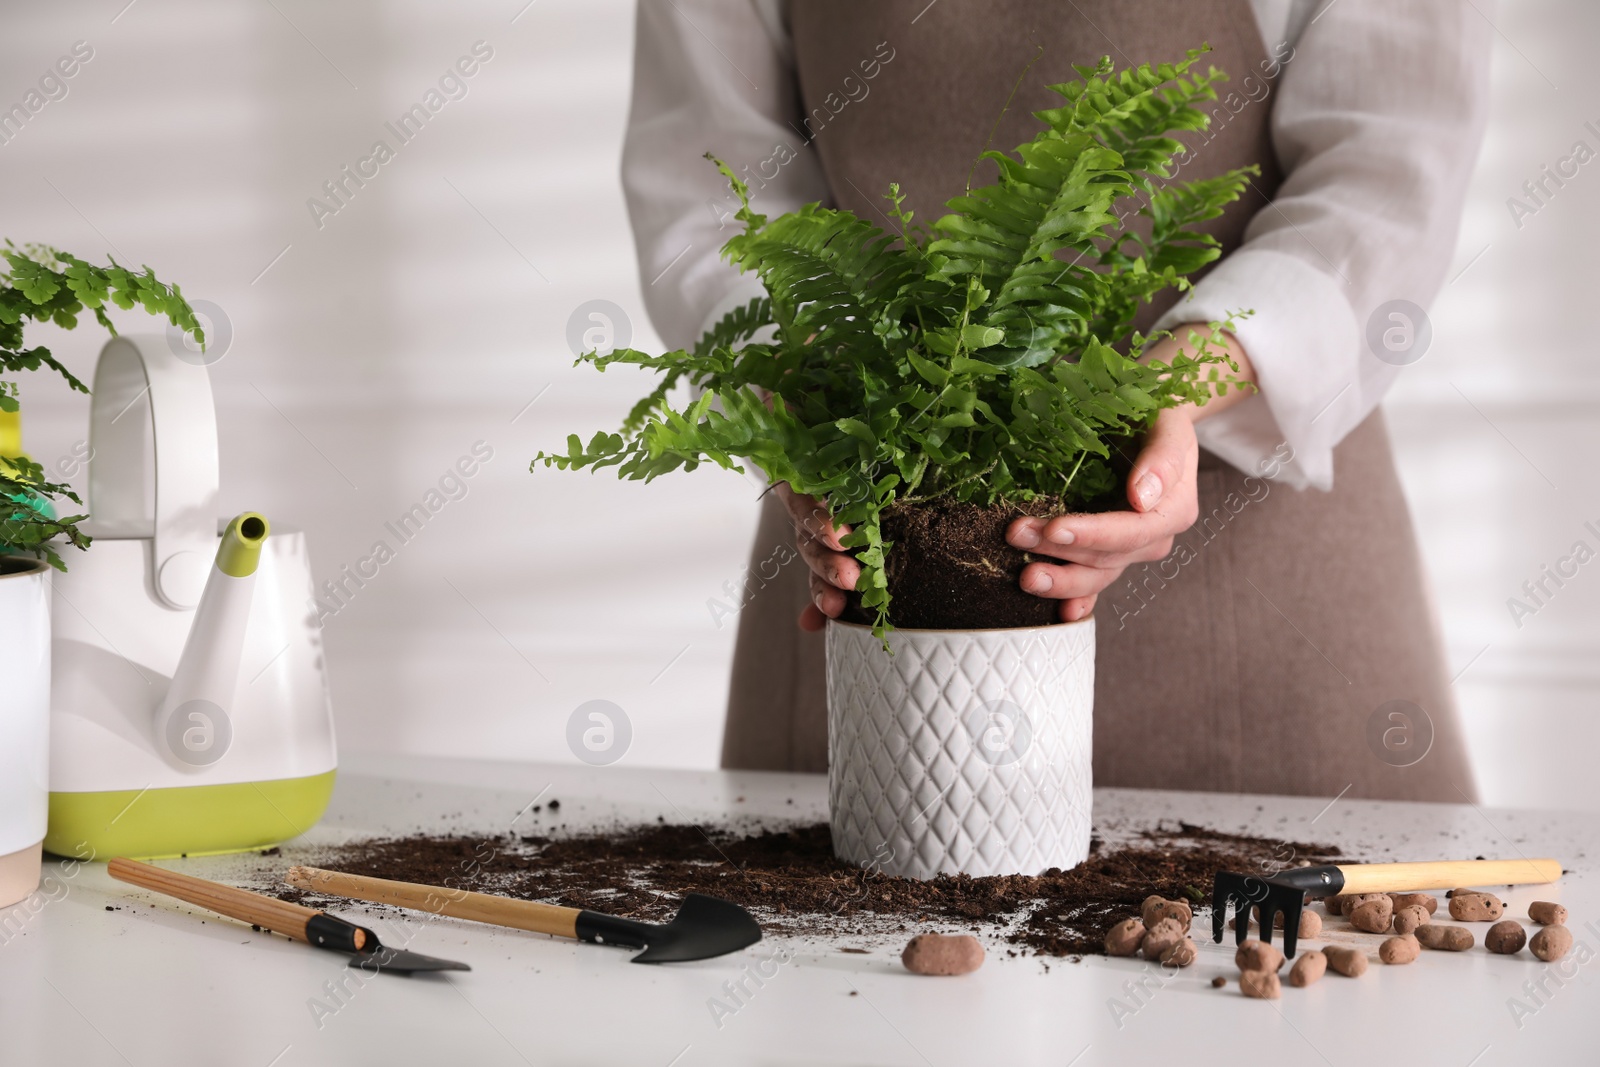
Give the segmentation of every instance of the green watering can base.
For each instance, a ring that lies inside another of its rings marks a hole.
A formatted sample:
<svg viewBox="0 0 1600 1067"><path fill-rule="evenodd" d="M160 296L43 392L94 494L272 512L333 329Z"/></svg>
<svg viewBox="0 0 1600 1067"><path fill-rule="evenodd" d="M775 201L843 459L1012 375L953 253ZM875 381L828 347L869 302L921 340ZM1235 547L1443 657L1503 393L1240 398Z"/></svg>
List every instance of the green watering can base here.
<svg viewBox="0 0 1600 1067"><path fill-rule="evenodd" d="M331 797L336 771L331 770L321 775L240 783L98 792L51 792L45 850L62 856L103 861L115 856L149 859L241 852L268 847L305 833L322 817Z"/></svg>

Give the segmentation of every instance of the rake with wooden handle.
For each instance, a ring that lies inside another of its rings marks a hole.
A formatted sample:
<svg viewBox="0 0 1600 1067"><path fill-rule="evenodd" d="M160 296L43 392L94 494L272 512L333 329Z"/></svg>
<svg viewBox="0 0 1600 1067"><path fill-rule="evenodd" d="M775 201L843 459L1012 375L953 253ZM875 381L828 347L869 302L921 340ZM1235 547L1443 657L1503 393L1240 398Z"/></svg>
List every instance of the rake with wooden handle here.
<svg viewBox="0 0 1600 1067"><path fill-rule="evenodd" d="M113 878L179 899L225 916L277 932L319 948L349 954L352 963L374 970L407 974L424 971L471 969L465 964L383 946L373 931L318 910L121 857L108 862L108 872Z"/></svg>
<svg viewBox="0 0 1600 1067"><path fill-rule="evenodd" d="M688 893L677 916L667 924L648 924L592 911L461 890L350 874L296 865L284 876L287 884L313 892L381 903L560 937L646 950L633 958L636 963L678 962L710 958L731 953L761 940L762 933L751 914L737 905L715 897Z"/></svg>
<svg viewBox="0 0 1600 1067"><path fill-rule="evenodd" d="M1536 859L1452 861L1314 866L1288 869L1267 877L1220 872L1215 876L1212 903L1213 941L1222 942L1228 902L1235 902L1236 940L1242 944L1248 937L1249 909L1258 904L1260 940L1269 944L1278 913L1283 915L1283 950L1286 957L1295 956L1299 922L1307 892L1323 896L1365 893L1404 892L1479 885L1543 884L1556 881L1562 873L1561 863L1551 858Z"/></svg>

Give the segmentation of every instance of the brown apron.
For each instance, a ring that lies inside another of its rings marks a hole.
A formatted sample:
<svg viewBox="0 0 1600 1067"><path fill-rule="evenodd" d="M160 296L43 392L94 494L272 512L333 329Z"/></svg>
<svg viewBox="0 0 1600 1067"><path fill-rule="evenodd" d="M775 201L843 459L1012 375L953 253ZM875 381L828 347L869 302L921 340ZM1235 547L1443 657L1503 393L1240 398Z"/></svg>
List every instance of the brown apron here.
<svg viewBox="0 0 1600 1067"><path fill-rule="evenodd" d="M1460 802L1476 796L1410 520L1381 415L1374 413L1335 449L1335 489L1299 492L1243 473L1202 451L1198 484L1201 518L1164 562L1132 567L1098 601L1094 770L1096 785ZM1207 61L1232 75L1213 106L1213 132L1188 136L1179 177L1202 178L1253 162L1263 170L1249 193L1209 226L1227 251L1238 245L1250 217L1274 194L1280 180L1268 133L1276 73L1247 0L941 0L798 0L789 10L803 108L795 127L811 136L838 204L870 217L890 181L898 181L919 218L930 223L967 184L972 161L986 146L1009 150L1037 132L1031 113L1060 101L1043 86L1073 78L1072 68L1110 54L1118 65L1175 59L1204 40L1214 47ZM821 772L827 759L823 637L798 631L795 620L809 599L807 571L798 557L746 603L740 618L722 759L724 767ZM763 506L753 557L759 565L794 536L782 507L770 496ZM1145 327L1177 297L1170 294L1139 317ZM973 188L994 178L987 162L970 177ZM863 80L862 59L881 61L872 80ZM1021 75L1010 109L995 121Z"/></svg>

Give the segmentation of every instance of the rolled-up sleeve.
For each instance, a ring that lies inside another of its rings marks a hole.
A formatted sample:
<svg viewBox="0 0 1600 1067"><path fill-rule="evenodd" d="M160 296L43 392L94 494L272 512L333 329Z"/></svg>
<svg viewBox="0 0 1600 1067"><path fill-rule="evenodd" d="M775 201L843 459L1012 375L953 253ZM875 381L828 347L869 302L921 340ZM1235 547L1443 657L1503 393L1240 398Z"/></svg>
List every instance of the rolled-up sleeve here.
<svg viewBox="0 0 1600 1067"><path fill-rule="evenodd" d="M620 173L635 239L645 304L655 328L670 347L691 346L720 315L764 292L758 278L743 275L719 258L719 249L741 224L732 217L737 206L726 181L703 156L711 151L751 185L753 209L769 215L779 215L829 195L815 153L787 120L798 114L796 79L776 0L641 0L637 7L633 90Z"/></svg>
<svg viewBox="0 0 1600 1067"><path fill-rule="evenodd" d="M1487 113L1487 71L1492 30L1487 0L1339 0L1326 6L1301 30L1275 87L1272 139L1286 181L1254 217L1242 243L1156 324L1162 328L1254 310L1234 331L1254 365L1260 394L1196 424L1201 444L1238 468L1252 471L1286 441L1294 450L1295 462L1284 468L1284 480L1299 487L1331 488L1334 446L1376 408L1400 371L1367 346L1368 321L1388 302L1402 299L1425 309L1440 288L1453 254L1466 186L1480 146Z"/></svg>

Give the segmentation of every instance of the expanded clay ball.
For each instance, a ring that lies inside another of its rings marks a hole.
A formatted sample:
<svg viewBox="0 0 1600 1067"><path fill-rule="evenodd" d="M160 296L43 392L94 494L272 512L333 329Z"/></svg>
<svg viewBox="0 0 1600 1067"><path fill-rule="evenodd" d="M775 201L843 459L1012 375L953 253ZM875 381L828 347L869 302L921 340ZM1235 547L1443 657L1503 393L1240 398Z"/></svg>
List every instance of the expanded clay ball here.
<svg viewBox="0 0 1600 1067"><path fill-rule="evenodd" d="M1156 961L1170 948L1187 937L1188 928L1174 918L1163 918L1147 931L1141 946L1143 955L1147 960Z"/></svg>
<svg viewBox="0 0 1600 1067"><path fill-rule="evenodd" d="M1227 980L1225 976L1218 975L1213 978L1210 983L1213 988L1221 988L1227 985Z"/></svg>
<svg viewBox="0 0 1600 1067"><path fill-rule="evenodd" d="M1281 999L1281 983L1275 971L1247 970L1242 973L1239 980L1241 991L1244 996L1259 999Z"/></svg>
<svg viewBox="0 0 1600 1067"><path fill-rule="evenodd" d="M1147 928L1152 927L1164 916L1157 913L1169 902L1165 898L1158 895L1151 895L1146 897L1141 906L1141 920Z"/></svg>
<svg viewBox="0 0 1600 1067"><path fill-rule="evenodd" d="M1130 957L1137 954L1146 935L1146 928L1139 918L1127 918L1115 926L1106 934L1105 947L1108 956L1119 957Z"/></svg>
<svg viewBox="0 0 1600 1067"><path fill-rule="evenodd" d="M1158 924L1163 919L1170 918L1181 923L1186 931L1193 922L1193 910L1187 902L1179 900L1168 900L1160 902L1150 913ZM1147 918L1146 925L1154 925Z"/></svg>
<svg viewBox="0 0 1600 1067"><path fill-rule="evenodd" d="M1393 904L1387 895L1379 895L1357 905L1349 914L1351 924L1361 931L1377 934L1387 932L1392 924Z"/></svg>
<svg viewBox="0 0 1600 1067"><path fill-rule="evenodd" d="M1535 933L1529 943L1530 950L1540 961L1553 962L1562 958L1571 950L1573 939L1570 932L1564 925L1550 925L1544 927Z"/></svg>
<svg viewBox="0 0 1600 1067"><path fill-rule="evenodd" d="M1424 907L1414 904L1400 908L1394 912L1392 921L1394 933L1398 935L1407 935L1412 933L1418 928L1430 922L1430 916Z"/></svg>
<svg viewBox="0 0 1600 1067"><path fill-rule="evenodd" d="M1322 928L1322 917L1308 907L1302 907L1298 931L1298 937L1315 938L1320 935ZM1279 910L1274 917L1274 929L1280 929L1285 927L1285 913ZM1258 927L1260 918L1260 906L1254 906L1253 917ZM1230 929L1234 928L1230 919Z"/></svg>
<svg viewBox="0 0 1600 1067"><path fill-rule="evenodd" d="M1186 937L1163 952L1160 957L1160 963L1165 966L1181 968L1190 966L1198 959L1197 947L1192 939Z"/></svg>
<svg viewBox="0 0 1600 1067"><path fill-rule="evenodd" d="M1519 952L1527 942L1527 937L1520 923L1507 919L1494 924L1485 934L1484 944L1488 951L1498 954L1510 955Z"/></svg>
<svg viewBox="0 0 1600 1067"><path fill-rule="evenodd" d="M1446 951L1463 951L1472 947L1475 940L1470 930L1457 926L1430 923L1416 929L1413 933L1421 945L1431 950Z"/></svg>
<svg viewBox="0 0 1600 1067"><path fill-rule="evenodd" d="M1449 908L1451 917L1459 921L1498 921L1504 912L1504 905L1494 894L1483 892L1464 892L1459 890L1451 897Z"/></svg>
<svg viewBox="0 0 1600 1067"><path fill-rule="evenodd" d="M1368 970L1368 960L1364 953L1353 948L1329 945L1320 950L1326 958L1328 967L1338 973L1351 978L1358 977Z"/></svg>
<svg viewBox="0 0 1600 1067"><path fill-rule="evenodd" d="M1438 898L1432 894L1428 893L1413 892L1411 893L1402 893L1390 894L1395 910L1398 911L1403 908L1414 905L1423 907L1431 918L1438 908Z"/></svg>
<svg viewBox="0 0 1600 1067"><path fill-rule="evenodd" d="M1384 964L1399 965L1408 964L1416 960L1420 954L1421 947L1416 937L1409 934L1387 938L1379 947L1379 957Z"/></svg>
<svg viewBox="0 0 1600 1067"><path fill-rule="evenodd" d="M1342 917L1343 913L1343 905L1344 897L1340 895L1322 898L1322 903L1325 913L1331 917Z"/></svg>
<svg viewBox="0 0 1600 1067"><path fill-rule="evenodd" d="M1235 959L1236 966L1243 972L1250 971L1267 971L1275 973L1281 967L1285 960L1283 953L1276 947L1255 939L1249 939L1237 947Z"/></svg>
<svg viewBox="0 0 1600 1067"><path fill-rule="evenodd" d="M964 934L952 935L930 933L916 935L902 952L902 962L908 971L919 975L950 976L963 975L978 970L984 961L985 951L981 943L973 936Z"/></svg>
<svg viewBox="0 0 1600 1067"><path fill-rule="evenodd" d="M1322 977L1328 967L1328 959L1321 951L1311 951L1298 956L1291 968L1289 979L1291 986L1304 988L1314 983Z"/></svg>
<svg viewBox="0 0 1600 1067"><path fill-rule="evenodd" d="M1389 901L1392 909L1393 902L1386 893L1365 893L1346 895L1342 897L1342 913L1344 917L1349 918L1357 907L1364 903L1381 898Z"/></svg>
<svg viewBox="0 0 1600 1067"><path fill-rule="evenodd" d="M1533 921L1542 925L1564 925L1568 917L1568 912L1566 908L1558 903L1538 901L1529 905L1528 914Z"/></svg>

